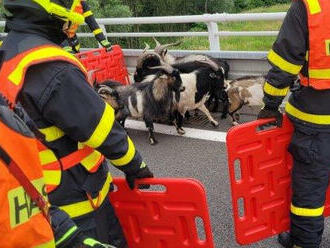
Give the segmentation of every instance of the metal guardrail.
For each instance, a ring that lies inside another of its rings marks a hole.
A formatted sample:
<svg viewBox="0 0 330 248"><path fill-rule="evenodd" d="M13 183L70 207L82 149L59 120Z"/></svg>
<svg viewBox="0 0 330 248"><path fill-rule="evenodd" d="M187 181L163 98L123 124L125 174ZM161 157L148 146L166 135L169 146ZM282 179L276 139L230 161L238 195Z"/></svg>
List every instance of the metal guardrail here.
<svg viewBox="0 0 330 248"><path fill-rule="evenodd" d="M187 36L194 37L200 36L209 38L209 50L214 51L220 51L220 41L219 37L230 36L276 36L279 31L239 31L235 32L231 31L219 31L217 23L221 22L238 21L255 21L262 20L266 21L271 20L283 20L287 12L279 12L277 13L256 13L234 14L223 13L221 14L207 14L201 15L179 16L170 16L148 17L113 18L103 18L97 19L97 21L107 37L179 37L183 37ZM181 23L206 23L208 30L207 32L141 32L109 33L106 30L105 25L126 25L149 24L168 24L170 23L174 24ZM83 37L93 37L93 33L78 33L78 36ZM0 21L0 26L4 26L4 21Z"/></svg>
<svg viewBox="0 0 330 248"><path fill-rule="evenodd" d="M276 36L279 31L220 31L218 27L217 23L221 22L238 21L283 20L287 12L279 12L277 13L257 13L235 14L229 14L225 13L219 14L211 14L184 16L171 16L149 17L115 18L101 18L96 20L107 37L189 37L208 37L209 43L209 50L187 51L189 50L177 50L169 51L174 55L179 57L193 53L199 53L211 55L211 56L224 59L228 61L231 67L229 78L234 78L247 75L260 75L265 73L269 68L266 58L267 52L230 51L222 51L220 48L220 37L229 36ZM139 32L107 33L105 25L121 25L152 24L185 23L201 23L207 24L208 32ZM143 51L139 49L124 49L125 60L129 71L133 71L135 67L137 58ZM93 33L78 33L78 37L93 37ZM5 25L5 21L0 21L0 27ZM0 33L1 36L6 34Z"/></svg>

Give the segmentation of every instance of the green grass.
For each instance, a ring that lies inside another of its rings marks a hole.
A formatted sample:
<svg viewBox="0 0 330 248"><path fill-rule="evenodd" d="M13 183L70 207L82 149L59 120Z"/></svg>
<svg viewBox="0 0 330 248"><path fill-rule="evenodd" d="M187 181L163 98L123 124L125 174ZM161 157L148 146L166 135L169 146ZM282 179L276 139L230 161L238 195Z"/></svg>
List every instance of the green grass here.
<svg viewBox="0 0 330 248"><path fill-rule="evenodd" d="M243 37L232 36L228 37L220 37L220 46L221 50L242 51L268 51L271 47L276 38L275 36L271 36L265 37L259 36L251 37L253 36ZM276 31L280 29L282 21L241 21L239 22L226 22L218 24L219 31ZM204 50L208 50L209 48L208 37L183 37L183 43L176 49ZM279 4L269 7L265 7L252 9L248 11L242 12L244 13L286 12L291 4ZM199 26L190 30L193 31L207 31L206 27L203 27L203 25L197 25Z"/></svg>

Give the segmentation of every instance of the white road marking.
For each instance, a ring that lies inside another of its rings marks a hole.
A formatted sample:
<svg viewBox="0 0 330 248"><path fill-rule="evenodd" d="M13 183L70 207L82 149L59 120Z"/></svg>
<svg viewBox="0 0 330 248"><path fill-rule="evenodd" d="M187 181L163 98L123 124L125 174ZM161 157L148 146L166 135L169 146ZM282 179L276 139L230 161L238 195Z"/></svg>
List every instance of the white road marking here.
<svg viewBox="0 0 330 248"><path fill-rule="evenodd" d="M226 137L227 133L225 132L212 131L192 128L188 128L184 127L185 132L187 132L181 137L198 139L219 142L226 142ZM169 126L167 125L154 123L154 132L168 135L181 136L177 132L174 126ZM147 129L144 122L143 121L131 120L126 120L125 124L125 128L137 130L140 130L147 131Z"/></svg>

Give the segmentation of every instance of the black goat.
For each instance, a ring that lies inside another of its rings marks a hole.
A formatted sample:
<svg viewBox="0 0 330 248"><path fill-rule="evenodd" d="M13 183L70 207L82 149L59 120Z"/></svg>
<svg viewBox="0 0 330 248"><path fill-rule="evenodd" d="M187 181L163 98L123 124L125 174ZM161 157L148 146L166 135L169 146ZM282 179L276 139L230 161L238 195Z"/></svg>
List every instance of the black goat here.
<svg viewBox="0 0 330 248"><path fill-rule="evenodd" d="M101 83L102 87L98 94L106 94L106 87L108 87L109 95L112 101L113 99L110 93L114 90L119 94L119 98L122 100L124 107L119 112L118 116L121 123L124 126L126 118L129 116L135 118L143 118L149 131L149 141L152 145L157 143L157 142L154 136L154 131L153 120L163 118L164 116L168 116L172 113L173 103L180 100L180 92L184 90L180 76L178 71L170 67L164 66L163 65L152 80L142 82L138 84L134 84L125 86L110 82L105 82Z"/></svg>

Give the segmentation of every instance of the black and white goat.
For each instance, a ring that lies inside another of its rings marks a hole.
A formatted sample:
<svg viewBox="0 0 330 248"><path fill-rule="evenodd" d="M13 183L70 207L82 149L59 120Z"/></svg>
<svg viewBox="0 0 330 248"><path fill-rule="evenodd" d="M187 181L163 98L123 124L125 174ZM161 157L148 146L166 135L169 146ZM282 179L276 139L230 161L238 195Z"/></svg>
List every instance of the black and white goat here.
<svg viewBox="0 0 330 248"><path fill-rule="evenodd" d="M181 64L175 64L171 66L180 71L185 71L190 73L180 73L182 84L185 89L180 95L180 100L175 104L176 110L175 112L177 132L180 134L184 134L185 132L182 128L183 121L183 117L187 111L193 110L197 109L203 112L208 118L213 126L217 127L219 124L212 116L206 107L205 103L210 95L213 94L219 96L223 90L224 84L224 76L223 71L219 69L216 65L205 61L197 61ZM161 66L152 67L151 69L155 70L165 65L165 63L161 62ZM154 75L150 75L145 78L152 78Z"/></svg>
<svg viewBox="0 0 330 248"><path fill-rule="evenodd" d="M110 99L109 104L114 98L113 90L117 92L123 104L118 111L118 119L124 127L126 117L143 118L149 131L149 141L151 145L157 144L157 142L154 136L154 131L153 120L163 118L170 115L173 111L173 101L180 101L180 92L184 90L179 72L171 67L165 65L162 66L151 80L146 80L138 84L134 84L125 86L110 81L101 83L101 87L97 92L107 100L106 94L108 94Z"/></svg>
<svg viewBox="0 0 330 248"><path fill-rule="evenodd" d="M237 126L240 118L239 111L244 105L251 107L257 107L261 109L263 105L263 95L264 97L263 89L265 78L261 76L247 76L230 81L227 85L226 90L228 95L229 101L229 114L232 118L232 124Z"/></svg>

